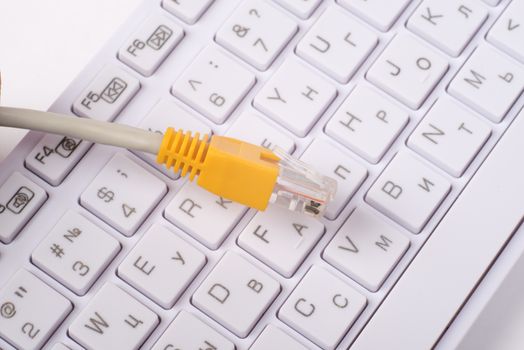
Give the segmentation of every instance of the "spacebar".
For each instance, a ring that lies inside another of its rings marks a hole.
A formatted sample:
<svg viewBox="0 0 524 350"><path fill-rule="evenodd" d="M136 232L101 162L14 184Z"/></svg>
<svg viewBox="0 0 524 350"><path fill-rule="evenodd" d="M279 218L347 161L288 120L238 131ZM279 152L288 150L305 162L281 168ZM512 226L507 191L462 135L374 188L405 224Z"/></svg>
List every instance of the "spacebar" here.
<svg viewBox="0 0 524 350"><path fill-rule="evenodd" d="M521 152L524 148L524 110L522 110L448 212L354 343L350 349L430 349L436 342L505 243L517 227L524 215L524 163Z"/></svg>

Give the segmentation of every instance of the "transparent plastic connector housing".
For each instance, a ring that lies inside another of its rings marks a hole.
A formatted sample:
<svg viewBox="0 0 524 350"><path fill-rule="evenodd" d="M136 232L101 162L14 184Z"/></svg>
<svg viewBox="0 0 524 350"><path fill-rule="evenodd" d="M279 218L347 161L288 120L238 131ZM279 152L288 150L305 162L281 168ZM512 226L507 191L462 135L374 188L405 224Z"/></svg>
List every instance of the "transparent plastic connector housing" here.
<svg viewBox="0 0 524 350"><path fill-rule="evenodd" d="M279 163L280 169L278 178L269 202L288 208L290 210L307 214L316 217L322 216L328 204L334 197L337 187L337 181L319 173L303 162L290 156L283 150L276 148L272 151L281 159Z"/></svg>

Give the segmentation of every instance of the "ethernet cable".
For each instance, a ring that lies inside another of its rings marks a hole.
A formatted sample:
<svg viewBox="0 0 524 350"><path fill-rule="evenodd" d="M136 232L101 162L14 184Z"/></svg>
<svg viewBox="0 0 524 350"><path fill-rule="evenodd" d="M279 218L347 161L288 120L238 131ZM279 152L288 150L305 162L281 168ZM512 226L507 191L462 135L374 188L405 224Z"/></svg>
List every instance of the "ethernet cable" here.
<svg viewBox="0 0 524 350"><path fill-rule="evenodd" d="M163 135L130 126L84 118L79 118L48 112L6 107L0 107L0 126L31 129L149 153L156 154L156 161L184 177L188 175L190 182L196 178L198 185L220 197L263 211L271 203L286 207L290 210L305 213L315 217L321 216L335 194L337 185L335 180L319 173L306 164L290 156L280 149L271 150L232 138L221 136L195 133L168 128Z"/></svg>

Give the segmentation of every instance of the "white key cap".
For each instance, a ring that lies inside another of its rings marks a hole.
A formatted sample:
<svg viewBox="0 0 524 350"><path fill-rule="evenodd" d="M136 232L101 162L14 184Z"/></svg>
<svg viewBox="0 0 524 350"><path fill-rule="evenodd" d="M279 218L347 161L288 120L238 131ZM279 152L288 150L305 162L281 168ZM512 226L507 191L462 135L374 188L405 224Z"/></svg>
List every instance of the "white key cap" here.
<svg viewBox="0 0 524 350"><path fill-rule="evenodd" d="M326 125L325 129L326 133L371 163L376 163L381 159L407 123L409 119L407 112L375 90L365 85L358 85L350 94Z"/></svg>
<svg viewBox="0 0 524 350"><path fill-rule="evenodd" d="M398 262L409 246L409 239L400 233L391 225L382 220L368 209L362 207L355 210L323 252L323 258L372 292L377 291Z"/></svg>
<svg viewBox="0 0 524 350"><path fill-rule="evenodd" d="M459 3L455 0L426 0L422 2L411 16L407 23L408 28L419 35L451 56L456 57L460 54L487 18L488 12L484 6L476 1L466 0Z"/></svg>
<svg viewBox="0 0 524 350"><path fill-rule="evenodd" d="M122 289L111 283L105 283L69 327L68 334L81 345L88 349L111 349L117 344L120 349L138 349L151 333L159 322L158 316Z"/></svg>
<svg viewBox="0 0 524 350"><path fill-rule="evenodd" d="M140 82L126 71L116 66L110 65L101 70L94 79L81 94L73 104L73 110L77 115L105 121L113 120L117 115L128 103L138 91L140 88Z"/></svg>
<svg viewBox="0 0 524 350"><path fill-rule="evenodd" d="M91 144L78 139L68 138L70 137L50 134L46 134L42 139L33 149L28 155L25 160L26 167L52 185L55 186L59 185L88 150Z"/></svg>
<svg viewBox="0 0 524 350"><path fill-rule="evenodd" d="M262 332L257 339L249 349L250 350L273 350L277 349L296 350L307 350L307 348L278 327L269 324Z"/></svg>
<svg viewBox="0 0 524 350"><path fill-rule="evenodd" d="M303 19L309 18L313 12L318 6L322 0L276 0L279 4L299 17Z"/></svg>
<svg viewBox="0 0 524 350"><path fill-rule="evenodd" d="M278 129L263 118L250 111L244 111L233 123L226 133L226 136L236 138L271 149L277 146L289 153L293 152L295 148L295 143L292 137L286 134Z"/></svg>
<svg viewBox="0 0 524 350"><path fill-rule="evenodd" d="M192 313L182 310L176 317L152 348L152 350L181 349L222 350L235 350L235 345L222 335L202 321Z"/></svg>
<svg viewBox="0 0 524 350"><path fill-rule="evenodd" d="M292 276L298 267L321 237L325 229L323 224L315 218L294 212L275 206L270 206L263 212L258 212L242 232L238 238L238 244L260 260L271 267L284 276L288 278Z"/></svg>
<svg viewBox="0 0 524 350"><path fill-rule="evenodd" d="M286 61L256 95L254 102L255 107L263 112L290 130L297 135L302 137L306 135L335 97L337 92L335 87L329 83L323 78L308 68L296 58L289 58Z"/></svg>
<svg viewBox="0 0 524 350"><path fill-rule="evenodd" d="M524 88L524 69L517 63L495 49L485 44L479 46L469 58L451 82L448 88L450 93L492 121L498 123L504 118L507 112L522 92Z"/></svg>
<svg viewBox="0 0 524 350"><path fill-rule="evenodd" d="M160 65L184 36L184 32L182 28L163 15L158 15L148 18L120 49L118 53L118 58L141 74L149 77Z"/></svg>
<svg viewBox="0 0 524 350"><path fill-rule="evenodd" d="M442 56L432 49L427 46L411 35L405 32L401 32L393 39L375 62L366 75L367 79L374 83L399 100L408 106L413 109L418 109L432 90L437 84L448 68L448 61Z"/></svg>
<svg viewBox="0 0 524 350"><path fill-rule="evenodd" d="M212 47L208 47L197 56L192 63L175 83L172 90L174 95L216 123L223 123L255 83L255 76L250 72L216 48ZM225 80L229 83L224 84Z"/></svg>
<svg viewBox="0 0 524 350"><path fill-rule="evenodd" d="M160 133L164 133L168 127L192 131L193 133L198 132L202 135L205 134L211 134L211 128L191 113L182 108L176 103L170 100L162 99L157 103L138 125L141 128ZM172 168L167 169L165 165L156 163L156 156L150 153L136 152L137 155L167 176L173 179L177 179L180 173L175 173Z"/></svg>
<svg viewBox="0 0 524 350"><path fill-rule="evenodd" d="M207 9L214 0L162 0L162 5L165 9L185 22L189 24L194 24L202 15Z"/></svg>
<svg viewBox="0 0 524 350"><path fill-rule="evenodd" d="M366 195L366 200L376 208L414 233L419 233L451 188L450 184L445 178L434 171L406 151L397 154L370 189Z"/></svg>
<svg viewBox="0 0 524 350"><path fill-rule="evenodd" d="M255 67L260 70L266 70L293 36L297 30L296 23L278 10L264 1L260 0L250 0L244 2L223 25L216 34L216 41Z"/></svg>
<svg viewBox="0 0 524 350"><path fill-rule="evenodd" d="M187 182L175 196L166 208L164 213L166 218L174 224L209 248L214 250L217 249L245 212L247 208L237 203L223 199L201 188L192 182Z"/></svg>
<svg viewBox="0 0 524 350"><path fill-rule="evenodd" d="M0 241L6 244L10 243L15 237L26 223L31 219L46 200L48 195L44 190L18 172L14 172L0 187Z"/></svg>
<svg viewBox="0 0 524 350"><path fill-rule="evenodd" d="M325 269L313 265L278 312L279 318L312 341L324 349L334 349L349 328L364 308L367 302L365 297L355 291Z"/></svg>
<svg viewBox="0 0 524 350"><path fill-rule="evenodd" d="M42 269L58 281L79 295L84 295L91 286L113 259L121 248L120 243L115 239L81 215L69 210L58 222L47 236L33 252L31 258L33 263Z"/></svg>
<svg viewBox="0 0 524 350"><path fill-rule="evenodd" d="M131 236L154 208L167 191L167 186L160 180L126 157L117 153L105 166L81 195L80 201L83 206L127 236Z"/></svg>
<svg viewBox="0 0 524 350"><path fill-rule="evenodd" d="M236 253L228 251L224 255L193 295L192 300L193 304L239 337L246 337L257 321L263 314L280 291L280 284Z"/></svg>
<svg viewBox="0 0 524 350"><path fill-rule="evenodd" d="M408 140L408 145L455 177L461 176L483 145L491 133L490 128L470 112L448 97L443 96L433 105L422 121L414 131Z"/></svg>
<svg viewBox="0 0 524 350"><path fill-rule="evenodd" d="M328 206L325 215L328 219L334 220L337 217L353 195L358 189L367 176L367 172L366 168L333 145L333 144L317 137L310 145L300 158L304 162L313 166L319 171L333 178L337 181L337 191L333 200Z"/></svg>
<svg viewBox="0 0 524 350"><path fill-rule="evenodd" d="M524 63L524 40L521 39L524 35L524 1L512 1L501 16L497 20L487 35L487 39L495 45L517 59Z"/></svg>
<svg viewBox="0 0 524 350"><path fill-rule="evenodd" d="M4 339L20 349L40 349L51 335L55 331L72 309L71 302L29 272L23 269L18 271L0 291L0 336Z"/></svg>
<svg viewBox="0 0 524 350"><path fill-rule="evenodd" d="M376 0L337 0L344 7L355 13L382 31L387 31L393 24L410 1L411 0L390 0L386 1Z"/></svg>
<svg viewBox="0 0 524 350"><path fill-rule="evenodd" d="M205 264L206 258L202 253L167 229L159 225L153 225L145 234L141 240L118 267L118 275L147 296L166 309L171 308L182 293L193 280Z"/></svg>
<svg viewBox="0 0 524 350"><path fill-rule="evenodd" d="M56 343L51 349L52 350L71 350L70 348L60 343Z"/></svg>
<svg viewBox="0 0 524 350"><path fill-rule="evenodd" d="M377 44L378 40L377 36L371 31L341 10L335 7L329 7L309 30L296 47L297 54L317 67L334 79L341 83L347 83L351 77L366 59Z"/></svg>

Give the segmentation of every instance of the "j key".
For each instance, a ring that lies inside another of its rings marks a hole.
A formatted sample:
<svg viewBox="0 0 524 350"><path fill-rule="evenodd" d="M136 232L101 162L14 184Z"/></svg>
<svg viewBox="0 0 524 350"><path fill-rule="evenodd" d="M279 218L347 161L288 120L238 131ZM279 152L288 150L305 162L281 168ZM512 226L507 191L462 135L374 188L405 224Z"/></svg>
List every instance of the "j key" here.
<svg viewBox="0 0 524 350"><path fill-rule="evenodd" d="M271 324L269 324L262 332L257 339L249 349L250 350L273 350L277 349L296 350L307 350L307 348L289 335L281 329Z"/></svg>
<svg viewBox="0 0 524 350"><path fill-rule="evenodd" d="M308 0L304 1L288 0L276 0L279 4L299 17L303 19L309 18L314 11L318 6L322 0Z"/></svg>
<svg viewBox="0 0 524 350"><path fill-rule="evenodd" d="M386 1L376 0L368 0L364 1L360 0L339 0L338 2L344 7L350 10L382 31L387 31L393 24L410 1L411 0L390 0Z"/></svg>
<svg viewBox="0 0 524 350"><path fill-rule="evenodd" d="M189 24L194 24L202 15L207 9L214 0L162 0L162 5L165 9L185 22Z"/></svg>
<svg viewBox="0 0 524 350"><path fill-rule="evenodd" d="M512 1L497 20L494 25L488 33L487 39L499 48L518 59L520 62L524 63L524 40L522 40L524 33L524 1Z"/></svg>

